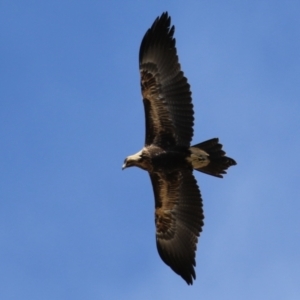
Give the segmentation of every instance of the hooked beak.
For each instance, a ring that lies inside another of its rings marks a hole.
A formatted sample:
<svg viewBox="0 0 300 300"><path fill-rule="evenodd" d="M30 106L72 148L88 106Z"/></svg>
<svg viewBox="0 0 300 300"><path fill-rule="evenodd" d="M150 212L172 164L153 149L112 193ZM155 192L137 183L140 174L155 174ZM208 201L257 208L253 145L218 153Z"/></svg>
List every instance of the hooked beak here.
<svg viewBox="0 0 300 300"><path fill-rule="evenodd" d="M123 169L127 168L127 162L126 160L122 166L122 170L125 170Z"/></svg>

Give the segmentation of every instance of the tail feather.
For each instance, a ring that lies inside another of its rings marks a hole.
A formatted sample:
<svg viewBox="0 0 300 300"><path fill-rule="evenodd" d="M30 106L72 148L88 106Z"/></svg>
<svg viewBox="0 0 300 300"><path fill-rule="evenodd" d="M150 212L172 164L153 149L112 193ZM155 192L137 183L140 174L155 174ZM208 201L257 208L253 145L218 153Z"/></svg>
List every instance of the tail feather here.
<svg viewBox="0 0 300 300"><path fill-rule="evenodd" d="M191 147L198 148L205 151L209 155L208 159L210 160L209 164L200 168L194 170L200 171L207 174L221 178L223 178L222 174L226 174L226 170L231 166L236 165L236 164L235 160L229 157L225 156L226 152L222 150L222 144L220 144L218 138L215 138L208 140L193 146Z"/></svg>

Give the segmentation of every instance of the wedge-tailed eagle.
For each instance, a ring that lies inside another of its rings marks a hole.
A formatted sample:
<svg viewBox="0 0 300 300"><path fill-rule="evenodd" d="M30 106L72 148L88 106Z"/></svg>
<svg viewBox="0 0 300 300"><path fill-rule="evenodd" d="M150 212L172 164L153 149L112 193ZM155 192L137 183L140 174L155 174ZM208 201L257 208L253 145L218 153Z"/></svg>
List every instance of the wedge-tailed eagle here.
<svg viewBox="0 0 300 300"><path fill-rule="evenodd" d="M196 181L193 174L193 169L207 174L222 178L228 168L236 163L233 159L226 156L217 137L193 146L190 145L193 135L194 114L191 95L190 86L180 67L175 44L174 31L174 26L171 27L171 20L167 12L156 19L151 27L146 33L141 43L139 55L139 65L141 80L141 87L145 113L146 127L145 145L142 150L135 154L127 157L124 162L123 169L132 166L136 166L148 172L152 183L155 201L155 211L156 241L158 252L161 258L171 269L182 277L188 284L192 284L196 276L194 268L196 264L195 255L198 237L202 230L204 217L203 212L201 195Z"/></svg>

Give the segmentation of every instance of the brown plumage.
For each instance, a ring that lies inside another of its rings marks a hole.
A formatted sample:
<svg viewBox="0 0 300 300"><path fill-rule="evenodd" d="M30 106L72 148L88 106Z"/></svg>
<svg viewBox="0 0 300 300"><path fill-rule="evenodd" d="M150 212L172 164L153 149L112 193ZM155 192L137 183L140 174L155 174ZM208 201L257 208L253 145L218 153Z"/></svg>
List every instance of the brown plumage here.
<svg viewBox="0 0 300 300"><path fill-rule="evenodd" d="M141 79L141 85L145 114L146 128L145 145L143 149L134 155L127 157L124 162L123 169L132 166L137 166L149 172L153 188L155 201L155 217L157 249L162 260L168 265L190 285L196 277L195 270L195 254L199 234L202 230L204 215L203 215L201 195L196 181L193 175L193 169L218 177L223 177L229 167L236 164L232 158L226 157L221 145L216 138L200 143L191 147L190 145L193 135L194 114L190 88L186 78L181 70L173 36L175 30L167 13L163 13L146 33L141 44L139 56L139 63Z"/></svg>

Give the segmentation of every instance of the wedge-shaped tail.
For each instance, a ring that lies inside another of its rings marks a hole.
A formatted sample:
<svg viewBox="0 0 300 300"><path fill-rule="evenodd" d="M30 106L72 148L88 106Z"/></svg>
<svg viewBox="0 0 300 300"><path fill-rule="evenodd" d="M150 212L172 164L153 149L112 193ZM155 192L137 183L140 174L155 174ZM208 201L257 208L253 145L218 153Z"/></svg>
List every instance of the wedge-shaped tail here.
<svg viewBox="0 0 300 300"><path fill-rule="evenodd" d="M236 165L235 160L229 157L225 156L226 152L222 150L222 144L220 144L218 138L214 138L195 145L190 148L191 152L195 154L197 152L202 153L201 158L204 162L202 166L199 167L193 163L194 169L210 175L218 177L223 178L222 174L226 174L226 170L231 166ZM205 154L208 154L208 157L205 157Z"/></svg>

